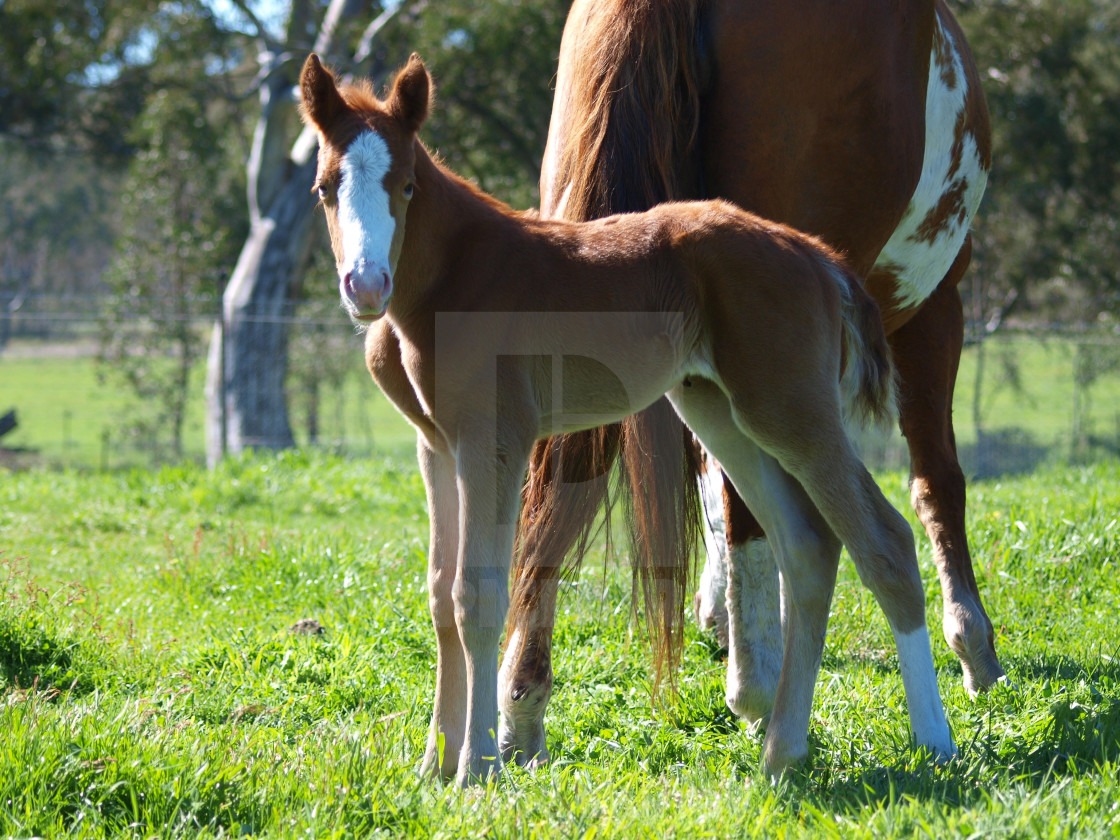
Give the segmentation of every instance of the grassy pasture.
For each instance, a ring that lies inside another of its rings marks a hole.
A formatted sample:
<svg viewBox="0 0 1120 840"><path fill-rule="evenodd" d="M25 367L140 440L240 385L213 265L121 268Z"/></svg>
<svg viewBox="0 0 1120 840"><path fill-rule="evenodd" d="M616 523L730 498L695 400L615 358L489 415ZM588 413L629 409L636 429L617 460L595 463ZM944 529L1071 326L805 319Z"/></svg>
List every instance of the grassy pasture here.
<svg viewBox="0 0 1120 840"><path fill-rule="evenodd" d="M426 526L422 487L412 460L400 455L350 461L307 452L233 459L211 474L189 464L153 471L0 473L0 836L99 836L746 837L1120 837L1120 574L1120 463L1050 471L971 487L970 528L984 596L997 625L997 647L1016 685L971 701L960 686L960 668L937 634L940 606L928 552L920 542L942 692L961 755L943 768L909 752L901 681L885 621L844 560L812 719L810 765L775 788L757 774L760 740L734 720L722 702L723 661L696 629L691 629L677 693L652 708L646 656L628 622L628 573L597 555L579 583L567 587L558 619L555 693L547 728L554 762L534 775L514 770L494 786L464 793L419 781L416 774L430 713L434 649L423 584ZM905 508L904 476L887 473L880 482L895 503ZM291 636L289 625L311 617L328 629L323 636Z"/></svg>
<svg viewBox="0 0 1120 840"><path fill-rule="evenodd" d="M152 452L137 449L144 442L130 439L127 427L131 419L145 416L145 406L138 406L136 398L110 378L91 355L55 355L53 346L44 347L25 342L14 345L0 357L0 413L16 407L21 425L3 439L4 446L32 450L36 455L23 459L29 463L82 468L147 466L157 461ZM346 338L347 353L339 361L345 373L338 387L323 385L319 407L320 445L350 454L387 453L409 455L415 451L413 431L371 381L365 369L359 338L346 334L346 324L339 325ZM200 461L205 458L205 362L201 361L191 372L191 393L184 420L184 458ZM289 389L290 414L297 445L308 445L306 399L294 382Z"/></svg>

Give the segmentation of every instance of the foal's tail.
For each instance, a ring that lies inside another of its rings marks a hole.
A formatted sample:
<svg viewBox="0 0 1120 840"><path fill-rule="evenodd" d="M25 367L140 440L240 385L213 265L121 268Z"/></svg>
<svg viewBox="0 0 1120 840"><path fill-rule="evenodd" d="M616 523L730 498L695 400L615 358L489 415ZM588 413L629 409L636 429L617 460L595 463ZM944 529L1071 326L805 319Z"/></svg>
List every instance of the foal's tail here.
<svg viewBox="0 0 1120 840"><path fill-rule="evenodd" d="M855 276L844 268L837 278L842 297L843 367L840 384L845 424L850 427L863 427L874 426L886 428L897 419L898 414L896 374L878 306Z"/></svg>

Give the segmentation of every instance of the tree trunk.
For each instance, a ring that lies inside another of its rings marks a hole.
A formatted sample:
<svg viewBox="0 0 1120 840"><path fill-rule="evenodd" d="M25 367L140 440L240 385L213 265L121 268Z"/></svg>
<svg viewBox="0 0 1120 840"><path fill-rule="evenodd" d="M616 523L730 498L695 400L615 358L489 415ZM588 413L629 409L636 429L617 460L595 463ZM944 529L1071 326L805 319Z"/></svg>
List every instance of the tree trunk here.
<svg viewBox="0 0 1120 840"><path fill-rule="evenodd" d="M315 201L311 194L316 168L314 133L305 128L289 152L283 131L290 121L292 79L287 74L299 72L299 61L288 60L268 75L260 90L262 108L248 164L248 194L251 224L250 232L224 294L221 321L215 327L209 351L207 377L207 462L213 467L223 455L252 447L278 449L294 445L285 392L288 340L288 292L306 253ZM329 57L339 22L355 16L366 5L349 0L333 0L325 13L314 51ZM295 6L291 18L289 43L302 42L307 6ZM399 7L393 7L368 27L357 59L364 60L371 40Z"/></svg>
<svg viewBox="0 0 1120 840"><path fill-rule="evenodd" d="M255 219L223 298L222 324L216 329L209 358L207 383L208 429L207 456L211 466L226 452L235 453L250 447L280 449L295 444L288 416L284 383L287 371L288 289L306 248L310 220L315 204L309 197L315 174L315 159L294 161L288 180L263 217Z"/></svg>

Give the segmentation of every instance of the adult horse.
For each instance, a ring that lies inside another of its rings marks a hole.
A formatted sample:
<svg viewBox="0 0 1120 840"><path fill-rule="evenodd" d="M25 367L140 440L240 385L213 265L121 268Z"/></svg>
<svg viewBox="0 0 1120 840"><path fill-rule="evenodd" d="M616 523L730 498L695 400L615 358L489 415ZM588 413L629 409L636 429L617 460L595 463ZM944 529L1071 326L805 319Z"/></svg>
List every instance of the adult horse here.
<svg viewBox="0 0 1120 840"><path fill-rule="evenodd" d="M856 0L843 4L804 0L775 3L754 0L575 0L563 35L553 113L541 179L542 215L576 220L642 209L662 200L706 195L725 197L760 215L815 234L845 254L878 303L901 380L900 424L911 453L911 502L931 541L944 597L943 633L961 662L968 691L984 690L1003 675L972 567L965 530L965 483L956 452L951 415L952 395L963 339L963 310L957 287L971 259L969 224L983 194L990 163L989 122L974 63L960 28L941 0ZM607 487L601 477L627 439L641 435L641 420L625 427L563 436L536 445L525 497L506 654L502 668L500 741L505 755L528 763L548 759L542 718L551 690L551 633L559 574L572 545L584 547ZM727 483L724 508L728 557L728 705L745 720L763 720L772 708L782 656L779 579L763 529ZM663 491L648 519L654 531L682 533L690 524L664 512L684 509ZM659 484L637 481L635 487L647 495ZM659 439L680 446L672 428ZM661 543L671 549L689 541L678 537ZM684 562L678 554L651 564Z"/></svg>

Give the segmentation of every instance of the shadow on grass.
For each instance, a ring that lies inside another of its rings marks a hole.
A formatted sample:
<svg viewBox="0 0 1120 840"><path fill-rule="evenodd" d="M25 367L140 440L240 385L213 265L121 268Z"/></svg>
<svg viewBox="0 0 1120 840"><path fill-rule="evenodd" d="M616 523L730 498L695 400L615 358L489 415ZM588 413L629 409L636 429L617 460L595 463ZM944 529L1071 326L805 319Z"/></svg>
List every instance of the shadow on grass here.
<svg viewBox="0 0 1120 840"><path fill-rule="evenodd" d="M827 648L822 658L821 671L831 671L840 672L865 669L878 676L896 676L900 674L898 659L894 649L870 652L859 652L841 651L838 647Z"/></svg>
<svg viewBox="0 0 1120 840"><path fill-rule="evenodd" d="M1007 476L1024 475L1033 472L1049 455L1049 448L1040 444L1029 430L1017 427L1006 427L982 432L976 443L960 446L959 457L964 470L975 479L988 479Z"/></svg>
<svg viewBox="0 0 1120 840"><path fill-rule="evenodd" d="M1046 679L1066 682L1083 679L1089 682L1106 681L1110 683L1120 683L1120 662L1099 657L1094 661L1088 664L1073 657L1062 655L1040 655L1019 659L1011 658L1006 661L1013 679L1025 682L1039 682Z"/></svg>
<svg viewBox="0 0 1120 840"><path fill-rule="evenodd" d="M25 689L35 686L43 690L54 689L82 694L92 691L96 682L76 667L72 651L77 646L62 641L32 621L15 621L6 616L0 616L0 680L6 686Z"/></svg>
<svg viewBox="0 0 1120 840"><path fill-rule="evenodd" d="M1120 759L1120 699L1108 699L1092 707L1064 698L1052 703L1038 735L1001 741L1008 749L994 749L989 741L978 739L962 746L960 757L941 767L925 757L908 753L899 757L897 764L857 769L821 768L798 771L786 782L798 791L798 797L818 808L856 813L865 809L890 806L904 797L918 801L935 801L953 808L969 808L988 798L993 789L1011 783L1033 791L1041 790L1057 778L1099 776Z"/></svg>

